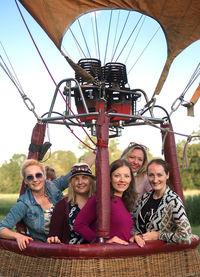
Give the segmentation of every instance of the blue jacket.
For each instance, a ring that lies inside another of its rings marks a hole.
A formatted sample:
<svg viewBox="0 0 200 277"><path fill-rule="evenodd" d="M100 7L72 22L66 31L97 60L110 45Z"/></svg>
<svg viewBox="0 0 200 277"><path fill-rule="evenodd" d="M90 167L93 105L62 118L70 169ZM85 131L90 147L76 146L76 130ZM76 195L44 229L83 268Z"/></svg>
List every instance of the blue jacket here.
<svg viewBox="0 0 200 277"><path fill-rule="evenodd" d="M18 198L17 202L14 206L9 212L5 219L0 222L0 231L6 228L11 229L21 220L23 220L28 230L29 234L34 240L46 242L47 236L45 233L44 218L44 213L42 207L37 203L32 194L31 189L27 188L24 194ZM63 197L62 191L68 187L68 181L67 181L71 174L71 171L67 175L63 176L52 181L45 180L46 193L51 203L55 204L60 201Z"/></svg>

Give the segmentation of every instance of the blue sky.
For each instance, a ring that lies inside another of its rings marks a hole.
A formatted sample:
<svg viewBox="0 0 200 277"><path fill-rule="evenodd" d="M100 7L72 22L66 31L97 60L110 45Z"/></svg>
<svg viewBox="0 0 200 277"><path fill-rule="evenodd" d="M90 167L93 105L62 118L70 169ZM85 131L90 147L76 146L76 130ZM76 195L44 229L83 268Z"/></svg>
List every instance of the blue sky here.
<svg viewBox="0 0 200 277"><path fill-rule="evenodd" d="M0 40L3 45L23 88L25 93L35 105L35 111L39 116L48 111L55 89L54 85L47 72L32 42L18 11L14 0L0 0L0 21L1 25L0 34ZM0 91L1 95L0 108L1 125L0 164L5 160L9 160L14 153L22 153L27 154L33 128L36 123L36 119L33 114L28 110L16 89L0 67ZM171 105L183 91L200 60L200 41L197 41L181 53L175 60L172 66L167 80L160 94L157 98L156 104L162 106L170 113ZM141 88L151 97L162 69L166 56L166 44L163 33L160 29L154 40L128 76L129 83L132 88ZM64 78L74 77L74 73L53 43L30 15L22 8L23 14L38 47L52 75L57 83ZM161 155L161 142L159 130L151 127L128 127L123 131L122 135L119 139L121 149L127 146L130 141L135 141L140 142L148 146L154 155ZM187 109L181 106L171 117L174 130L179 133L189 134L193 131L198 131L200 123L200 99L194 108L195 112L195 117L187 117ZM54 126L50 125L49 130L52 146L52 151L59 150L71 150L73 144L73 151L80 154L77 148L78 142L68 130L62 126ZM142 48L140 46L143 43L147 42L157 27L157 23L151 23L148 18L145 20L146 28L142 37L138 37L140 47L136 46L134 52L129 59L129 69L137 58ZM69 34L63 41L65 48L76 62L79 58L78 53ZM199 77L186 95L184 100L189 101L199 83ZM87 19L80 19L83 28L88 33L92 33L86 29ZM102 17L103 26L108 26L108 17L109 11L106 16ZM100 34L104 36L101 40L105 42L105 31L101 29L101 24L99 22ZM85 137L80 128L74 129L81 137ZM2 47L0 47L0 55L6 60ZM176 142L185 138L180 136L176 136ZM134 25L137 20L131 18L130 24ZM103 14L99 13L96 17L100 18ZM130 34L129 27L127 31L127 36ZM123 62L123 55L119 61ZM138 105L144 106L142 101ZM106 46L101 45L101 49ZM123 21L121 17L121 26Z"/></svg>

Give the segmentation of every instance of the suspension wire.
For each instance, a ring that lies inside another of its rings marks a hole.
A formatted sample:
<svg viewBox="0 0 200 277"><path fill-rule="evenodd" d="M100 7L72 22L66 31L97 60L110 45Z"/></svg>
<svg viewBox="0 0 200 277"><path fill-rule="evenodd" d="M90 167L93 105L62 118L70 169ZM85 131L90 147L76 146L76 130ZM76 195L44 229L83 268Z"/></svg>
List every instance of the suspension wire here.
<svg viewBox="0 0 200 277"><path fill-rule="evenodd" d="M118 42L115 49L114 53L111 59L111 63L113 61L114 57L120 42L122 36L127 23L130 13L130 11L129 11L127 16L123 27L119 38L118 41Z"/></svg>
<svg viewBox="0 0 200 277"><path fill-rule="evenodd" d="M3 59L3 58L1 55L0 57L2 61L1 63L0 61L0 65L2 69L3 69L6 74L14 84L17 88L18 89L19 89L19 85L12 73L8 67Z"/></svg>
<svg viewBox="0 0 200 277"><path fill-rule="evenodd" d="M91 27L92 25L93 38L95 50L96 56L98 55L97 52L97 46L95 33L94 22L92 14L93 14L93 13L90 15L91 19Z"/></svg>
<svg viewBox="0 0 200 277"><path fill-rule="evenodd" d="M142 28L146 18L146 15L143 19L143 20L139 29L134 40L132 45L129 51L125 60L125 64L126 64L129 57L132 51L137 39Z"/></svg>
<svg viewBox="0 0 200 277"><path fill-rule="evenodd" d="M108 32L107 37L106 47L105 52L104 60L104 64L105 66L107 52L108 48L108 43L110 34L110 30L111 26L112 16L113 10L111 10L109 24Z"/></svg>
<svg viewBox="0 0 200 277"><path fill-rule="evenodd" d="M151 42L159 30L160 28L159 26L158 28L154 34L153 35L151 39L149 40L147 44L142 51L133 65L128 72L128 75L132 70L133 68L141 57Z"/></svg>
<svg viewBox="0 0 200 277"><path fill-rule="evenodd" d="M15 79L15 83L17 83L19 88L20 88L21 91L23 91L23 89L16 73L13 66L12 65L12 64L9 58L3 45L1 41L0 42L1 46L7 59L12 70L14 74L14 77L13 75L7 66L2 57L1 56L2 62L3 62L5 67L7 70L7 71L12 78L14 81Z"/></svg>
<svg viewBox="0 0 200 277"><path fill-rule="evenodd" d="M138 21L132 31L127 40L122 48L122 49L117 58L116 57L116 62L118 60L124 50L130 39L135 31L135 30L137 27L143 16L144 15L141 15Z"/></svg>
<svg viewBox="0 0 200 277"><path fill-rule="evenodd" d="M22 91L21 91L19 86L11 72L5 63L2 57L3 56L0 56L2 61L1 63L0 61L0 65L3 70L9 78L13 83L19 92L20 92L21 96L23 96L23 95Z"/></svg>
<svg viewBox="0 0 200 277"><path fill-rule="evenodd" d="M119 22L120 14L120 9L118 12L117 22L116 26L114 39L113 44L112 55L110 56L113 56L115 46L117 34Z"/></svg>
<svg viewBox="0 0 200 277"><path fill-rule="evenodd" d="M97 20L96 15L96 11L94 12L95 14L95 23L96 31L97 41L98 51L98 55L100 61L100 53L99 40L98 31Z"/></svg>
<svg viewBox="0 0 200 277"><path fill-rule="evenodd" d="M199 63L196 68L189 81L187 85L186 86L186 87L181 95L184 97L186 93L191 86L200 74L200 63Z"/></svg>
<svg viewBox="0 0 200 277"><path fill-rule="evenodd" d="M170 115L171 117L172 113L176 111L182 103L184 101L184 97L186 93L191 86L198 77L199 77L200 73L200 63L199 63L196 68L189 81L185 88L181 94L173 103L171 107L171 111Z"/></svg>
<svg viewBox="0 0 200 277"><path fill-rule="evenodd" d="M31 100L24 94L23 89L22 91L19 85L16 81L14 77L11 72L7 66L4 61L3 61L3 65L0 61L0 65L6 74L12 82L17 89L21 96L26 106L29 110L30 112L31 110L37 119L38 121L39 119L39 118L35 111L35 106ZM1 57L2 60L4 59Z"/></svg>
<svg viewBox="0 0 200 277"><path fill-rule="evenodd" d="M52 80L59 92L61 96L67 105L69 109L72 113L73 115L76 119L79 124L87 136L95 146L96 144L89 135L87 131L85 129L81 122L76 116L69 105L68 104L59 88L58 87L57 82L56 84L55 80L52 75L47 66L47 65L44 60L34 40L32 34L31 34L29 29L23 16L19 6L17 2L17 0L15 0L15 2L16 4L23 21L31 38L34 45L35 46L38 53L44 65Z"/></svg>
<svg viewBox="0 0 200 277"><path fill-rule="evenodd" d="M75 41L78 46L79 49L82 53L85 58L86 58L86 56L84 52L77 39L76 38L76 37L70 27L69 29Z"/></svg>
<svg viewBox="0 0 200 277"><path fill-rule="evenodd" d="M90 58L91 56L87 42L81 25L79 18L78 21L78 22L81 32L82 35L87 49L89 56Z"/></svg>

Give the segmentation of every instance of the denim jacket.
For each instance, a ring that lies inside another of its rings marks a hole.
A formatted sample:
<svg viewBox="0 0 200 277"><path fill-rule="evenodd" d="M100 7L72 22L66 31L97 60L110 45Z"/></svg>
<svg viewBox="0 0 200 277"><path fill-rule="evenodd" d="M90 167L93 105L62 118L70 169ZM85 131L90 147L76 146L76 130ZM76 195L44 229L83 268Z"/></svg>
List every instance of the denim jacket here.
<svg viewBox="0 0 200 277"><path fill-rule="evenodd" d="M11 229L21 220L23 220L29 232L29 234L34 240L46 242L47 237L45 233L44 218L44 213L42 207L36 202L30 189L28 187L24 194L18 198L17 202L14 206L9 212L5 219L0 222L0 231L6 228ZM67 175L63 176L52 181L46 180L45 181L46 193L48 197L50 202L55 205L60 201L63 197L62 191L68 187L68 181L67 181L71 174L71 171Z"/></svg>

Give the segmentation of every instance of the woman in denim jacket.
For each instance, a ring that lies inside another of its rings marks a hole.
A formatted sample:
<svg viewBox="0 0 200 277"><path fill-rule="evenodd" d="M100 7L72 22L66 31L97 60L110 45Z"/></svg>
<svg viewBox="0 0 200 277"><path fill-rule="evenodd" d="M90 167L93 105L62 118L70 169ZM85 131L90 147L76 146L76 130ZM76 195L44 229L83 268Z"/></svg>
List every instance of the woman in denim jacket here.
<svg viewBox="0 0 200 277"><path fill-rule="evenodd" d="M52 213L54 206L64 197L62 191L68 187L68 181L67 181L71 174L71 171L66 175L51 181L46 180L45 170L42 164L35 160L29 158L22 166L21 170L21 174L27 187L27 188L24 194L20 196L17 202L7 215L5 219L0 222L0 237L7 239L15 239L17 242L20 250L26 249L28 243L33 240L46 242L47 236L49 232L49 226ZM22 219L28 230L28 235L26 235L12 231L12 228Z"/></svg>

